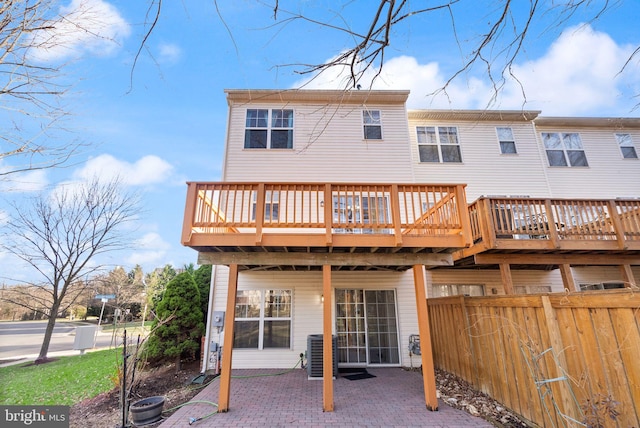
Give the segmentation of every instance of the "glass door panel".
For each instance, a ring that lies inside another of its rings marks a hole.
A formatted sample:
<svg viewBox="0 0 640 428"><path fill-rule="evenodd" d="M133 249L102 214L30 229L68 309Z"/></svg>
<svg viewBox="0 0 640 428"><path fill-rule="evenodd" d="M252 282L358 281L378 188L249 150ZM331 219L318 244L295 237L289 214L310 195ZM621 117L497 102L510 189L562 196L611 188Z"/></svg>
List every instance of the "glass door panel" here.
<svg viewBox="0 0 640 428"><path fill-rule="evenodd" d="M399 352L395 298L395 292L391 290L338 290L336 292L336 330L338 337L338 360L341 365L390 364L399 364Z"/></svg>
<svg viewBox="0 0 640 428"><path fill-rule="evenodd" d="M336 330L338 338L338 362L345 364L362 365L366 364L366 332L363 290L336 290Z"/></svg>
<svg viewBox="0 0 640 428"><path fill-rule="evenodd" d="M369 290L365 292L367 312L366 317L368 345L368 355L370 364L399 364L399 351L395 304L395 295L393 290Z"/></svg>

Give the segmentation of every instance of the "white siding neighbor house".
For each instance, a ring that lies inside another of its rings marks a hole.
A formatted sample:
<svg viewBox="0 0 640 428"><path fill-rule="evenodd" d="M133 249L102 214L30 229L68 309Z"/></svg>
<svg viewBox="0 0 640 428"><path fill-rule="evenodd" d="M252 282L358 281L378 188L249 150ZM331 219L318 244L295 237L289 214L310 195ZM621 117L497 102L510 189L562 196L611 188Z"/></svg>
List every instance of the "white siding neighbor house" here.
<svg viewBox="0 0 640 428"><path fill-rule="evenodd" d="M568 118L541 117L537 111L406 110L407 91L237 90L227 90L228 124L222 181L189 183L182 242L199 252L198 264L214 264L206 342L204 370L222 369L220 404L223 412L228 406L230 368L291 368L305 355L308 364L315 364L308 345L317 334L336 338L322 342L320 359L325 411L333 410L332 363L335 355L338 367L402 366L423 365L426 407L436 409L426 298L459 294L478 295L551 292L627 286L640 278L640 119ZM423 353L417 354L413 345L419 336Z"/></svg>

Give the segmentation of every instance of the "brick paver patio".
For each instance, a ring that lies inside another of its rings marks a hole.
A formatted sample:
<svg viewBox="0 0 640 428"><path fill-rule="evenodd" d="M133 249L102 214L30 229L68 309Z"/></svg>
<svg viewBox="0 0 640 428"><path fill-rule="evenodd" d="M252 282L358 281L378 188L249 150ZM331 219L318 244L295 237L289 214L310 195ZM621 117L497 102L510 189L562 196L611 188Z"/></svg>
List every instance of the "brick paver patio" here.
<svg viewBox="0 0 640 428"><path fill-rule="evenodd" d="M216 414L193 423L192 427L275 427L294 426L317 427L335 426L350 427L493 427L490 423L460 410L449 407L440 400L438 412L429 412L425 406L421 374L397 368L377 368L367 370L377 377L352 381L339 376L334 382L334 394L335 412L322 411L322 380L308 380L306 370L297 369L278 376L279 370L233 370L233 376L244 376L267 374L275 376L231 379L230 411L225 413ZM211 413L216 408L207 404L195 404L182 407L161 424L161 428L188 427L190 418L197 418ZM193 399L217 402L219 386L217 379Z"/></svg>

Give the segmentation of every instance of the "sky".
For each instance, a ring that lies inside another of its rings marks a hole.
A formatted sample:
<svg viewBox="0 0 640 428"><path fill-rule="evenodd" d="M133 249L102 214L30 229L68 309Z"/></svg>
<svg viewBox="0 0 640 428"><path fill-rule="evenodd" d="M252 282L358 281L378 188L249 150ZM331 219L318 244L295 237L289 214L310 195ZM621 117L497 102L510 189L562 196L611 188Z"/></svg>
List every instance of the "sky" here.
<svg viewBox="0 0 640 428"><path fill-rule="evenodd" d="M187 181L220 181L228 111L224 89L345 88L345 71L336 67L318 76L303 73L306 64L324 63L352 45L354 37L335 27L347 27L360 34L365 33L375 12L374 2L314 0L281 2L274 20L273 2L250 0L218 1L164 1L157 24L140 50L154 12L151 1L60 0L54 3L54 12L68 17L55 33L34 36L42 48L31 52L33 62L59 65L64 71L63 82L71 86L62 101L68 114L50 134L53 145L66 141L82 142L83 147L64 168L31 171L0 182L0 229L12 215L11 203L25 207L31 197L67 184L95 177L120 177L127 188L142 193L143 205L137 227L131 233L129 250L102 256L94 262L129 269L140 263L146 272L169 263L176 267L196 262L197 252L179 244ZM361 85L378 89L410 89L408 109L540 109L543 116L639 117L636 94L640 94L640 53L622 69L640 43L638 24L640 2L611 2L610 9L596 19L598 0L591 9L580 9L558 24L557 1L545 0L539 3L552 8L534 22L511 71L519 82L509 78L496 99L490 82L483 67L474 67L449 84L446 94L433 95L463 64L470 48L489 28L487 23L497 13L496 0L462 0L450 12L443 10L416 15L394 26L381 74L374 80L372 71L365 73ZM0 250L0 282L36 281L34 273ZM6 128L15 118L15 113L0 107L0 125ZM38 121L22 117L24 133L37 134ZM525 16L530 2L521 1L513 12L516 19ZM331 27L288 18L301 14L326 23ZM12 167L10 161L0 159L0 171Z"/></svg>

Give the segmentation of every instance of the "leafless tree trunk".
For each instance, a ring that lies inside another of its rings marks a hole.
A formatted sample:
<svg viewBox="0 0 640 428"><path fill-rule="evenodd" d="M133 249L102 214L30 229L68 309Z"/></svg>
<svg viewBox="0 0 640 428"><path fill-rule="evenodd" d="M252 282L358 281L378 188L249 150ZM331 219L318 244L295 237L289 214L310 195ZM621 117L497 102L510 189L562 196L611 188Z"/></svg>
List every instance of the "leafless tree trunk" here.
<svg viewBox="0 0 640 428"><path fill-rule="evenodd" d="M37 362L46 361L49 344L58 312L69 307L82 292L82 278L103 267L95 262L95 256L111 251L126 248L132 240L123 226L134 221L139 213L137 195L123 192L118 181L105 183L95 180L90 183L54 190L52 194L45 194L33 199L33 205L23 210L16 206L14 212L7 225L7 232L2 245L4 249L16 256L33 269L33 276L41 279L30 284L48 296L49 320Z"/></svg>

